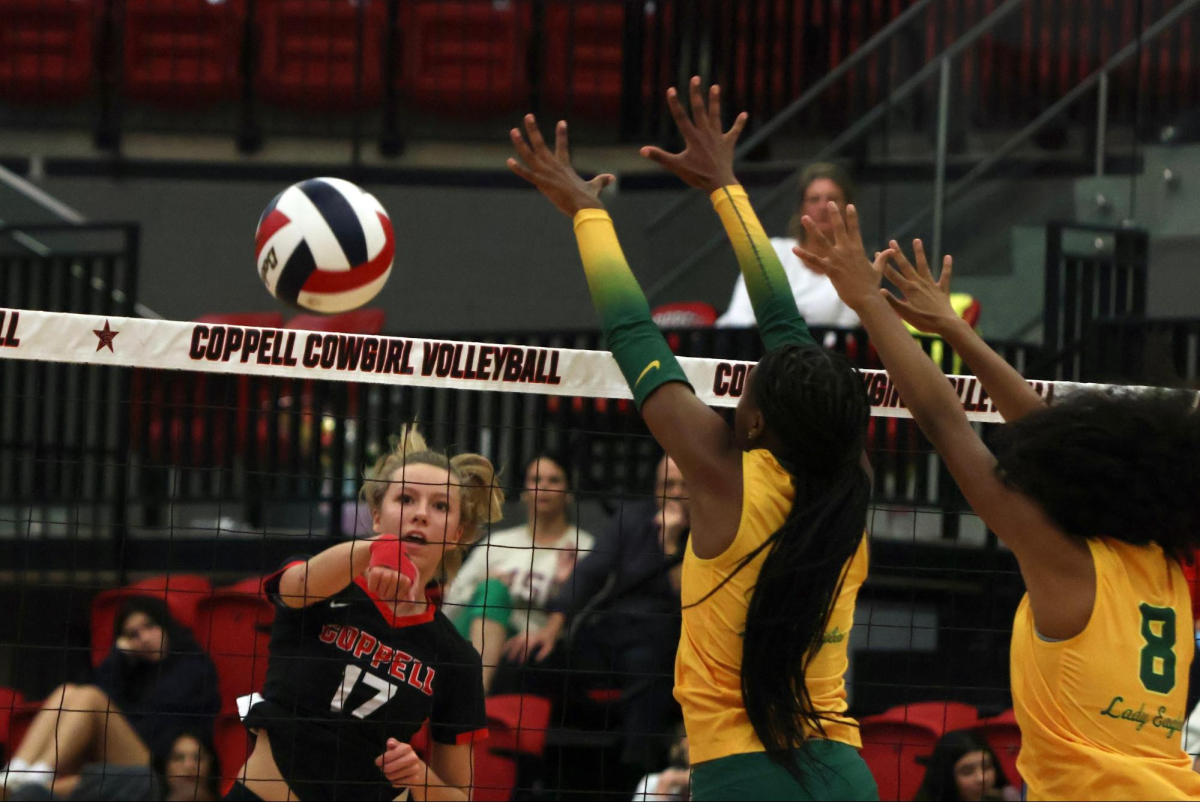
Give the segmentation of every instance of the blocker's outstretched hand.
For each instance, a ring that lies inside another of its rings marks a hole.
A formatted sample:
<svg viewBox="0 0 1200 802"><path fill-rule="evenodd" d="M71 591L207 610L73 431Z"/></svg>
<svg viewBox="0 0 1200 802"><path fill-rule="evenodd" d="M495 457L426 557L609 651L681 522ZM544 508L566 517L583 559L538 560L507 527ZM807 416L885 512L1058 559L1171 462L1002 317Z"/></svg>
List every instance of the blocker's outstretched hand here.
<svg viewBox="0 0 1200 802"><path fill-rule="evenodd" d="M935 282L920 239L913 239L915 266L906 258L897 241L890 241L890 249L896 253L893 260L896 266L885 265L885 274L903 293L903 299L898 298L886 290L881 290L884 297L906 322L925 333L943 336L962 321L950 302L950 285L952 273L952 256L945 255L940 276Z"/></svg>
<svg viewBox="0 0 1200 802"><path fill-rule="evenodd" d="M720 188L738 183L733 170L734 154L737 142L747 122L748 114L744 112L738 115L729 131L722 131L721 114L720 87L715 84L709 88L707 106L701 88L701 80L698 76L691 79L689 89L691 118L683 108L675 87L668 89L667 98L668 106L685 142L685 149L676 155L653 146L641 148L641 155L657 163L680 178L689 185L710 194Z"/></svg>
<svg viewBox="0 0 1200 802"><path fill-rule="evenodd" d="M568 143L567 122L559 121L556 126L554 151L550 150L543 139L534 115L529 114L524 117L524 135L517 127L510 130L510 137L518 158L509 158L506 163L514 173L532 184L561 211L572 218L582 209L591 208L604 209L599 197L601 191L616 180L612 174L601 174L586 182L571 166Z"/></svg>
<svg viewBox="0 0 1200 802"><path fill-rule="evenodd" d="M847 205L844 219L836 203L830 201L829 208L834 238L831 242L808 215L800 219L806 231L804 246L797 246L792 250L808 264L819 267L829 277L841 299L856 312L865 304L878 299L884 267L895 252L890 249L878 253L873 261L867 258L861 236L856 208L853 204Z"/></svg>

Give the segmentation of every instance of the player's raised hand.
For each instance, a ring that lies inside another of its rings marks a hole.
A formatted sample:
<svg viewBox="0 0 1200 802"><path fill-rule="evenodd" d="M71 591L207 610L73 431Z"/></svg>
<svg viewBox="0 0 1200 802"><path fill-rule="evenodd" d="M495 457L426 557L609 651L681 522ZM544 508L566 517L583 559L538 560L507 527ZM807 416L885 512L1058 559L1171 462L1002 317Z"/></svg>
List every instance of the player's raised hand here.
<svg viewBox="0 0 1200 802"><path fill-rule="evenodd" d="M896 266L885 265L885 274L902 292L905 298L899 299L885 289L881 291L885 298L904 320L922 332L944 336L953 326L960 324L962 320L952 307L950 300L950 285L952 273L952 256L945 255L940 276L935 282L920 239L913 239L915 267L907 258L896 241L889 242L890 250L894 251L893 261Z"/></svg>
<svg viewBox="0 0 1200 802"><path fill-rule="evenodd" d="M640 153L679 177L690 186L710 193L722 187L738 183L733 171L734 154L737 142L749 116L744 112L740 113L728 131L722 131L720 87L715 84L709 88L707 104L701 88L701 80L698 76L691 79L689 86L690 117L681 104L678 91L673 87L668 90L667 97L668 106L685 142L685 149L676 155L653 146L642 147Z"/></svg>
<svg viewBox="0 0 1200 802"><path fill-rule="evenodd" d="M556 126L554 151L550 150L543 138L534 115L529 114L524 117L524 133L515 127L509 133L518 158L508 158L507 163L513 172L532 184L561 211L573 218L582 209L589 208L604 209L599 197L601 191L616 180L612 174L601 174L586 182L571 166L566 121L559 121Z"/></svg>
<svg viewBox="0 0 1200 802"><path fill-rule="evenodd" d="M393 738L389 738L384 753L375 759L375 764L394 787L402 787L425 786L429 781L429 769L409 744L400 742Z"/></svg>
<svg viewBox="0 0 1200 802"><path fill-rule="evenodd" d="M796 246L793 251L809 265L815 265L827 274L843 302L855 310L878 296L885 264L894 253L890 248L878 254L873 261L867 258L859 227L857 211L853 204L847 205L844 218L836 203L831 201L828 205L834 237L831 242L808 215L800 219L807 233L802 246Z"/></svg>

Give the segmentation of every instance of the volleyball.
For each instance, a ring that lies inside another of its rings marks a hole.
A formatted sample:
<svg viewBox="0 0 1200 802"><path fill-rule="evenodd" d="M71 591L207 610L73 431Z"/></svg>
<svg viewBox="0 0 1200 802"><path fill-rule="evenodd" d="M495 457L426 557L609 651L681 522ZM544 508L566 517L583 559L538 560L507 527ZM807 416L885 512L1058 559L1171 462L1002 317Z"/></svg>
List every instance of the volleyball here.
<svg viewBox="0 0 1200 802"><path fill-rule="evenodd" d="M270 293L281 301L308 311L331 314L353 310L371 301L384 286L392 270L395 248L393 228L385 210L376 198L350 181L333 178L314 178L295 184L274 197L260 217L256 234L255 251L258 273Z"/></svg>

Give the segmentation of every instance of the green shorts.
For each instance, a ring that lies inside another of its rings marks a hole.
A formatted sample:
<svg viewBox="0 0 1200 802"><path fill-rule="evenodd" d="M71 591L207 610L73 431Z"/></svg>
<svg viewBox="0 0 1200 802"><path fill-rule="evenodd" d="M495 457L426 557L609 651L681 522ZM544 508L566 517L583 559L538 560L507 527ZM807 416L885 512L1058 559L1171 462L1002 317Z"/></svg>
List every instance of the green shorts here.
<svg viewBox="0 0 1200 802"><path fill-rule="evenodd" d="M737 754L693 765L691 798L700 802L709 800L869 800L873 802L879 799L876 783L859 751L848 744L822 739L811 739L800 749L811 759L800 763L807 769L803 786L784 768L770 759L765 752Z"/></svg>
<svg viewBox="0 0 1200 802"><path fill-rule="evenodd" d="M499 579L489 579L478 584L470 600L455 617L454 621L456 629L466 639L470 640L470 626L473 621L481 618L494 621L504 626L508 635L516 634L509 631L509 622L513 609L513 602L507 586Z"/></svg>

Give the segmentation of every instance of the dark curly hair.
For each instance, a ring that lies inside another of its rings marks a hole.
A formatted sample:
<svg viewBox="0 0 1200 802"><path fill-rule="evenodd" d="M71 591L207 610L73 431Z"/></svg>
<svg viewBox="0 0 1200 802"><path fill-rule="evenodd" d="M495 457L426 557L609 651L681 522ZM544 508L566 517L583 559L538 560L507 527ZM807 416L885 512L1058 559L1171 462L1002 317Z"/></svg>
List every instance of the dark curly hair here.
<svg viewBox="0 0 1200 802"><path fill-rule="evenodd" d="M1106 537L1137 545L1158 544L1166 554L1180 561L1189 560L1200 545L1200 421L1194 393L1169 391L1088 392L1077 394L1001 428L992 442L999 475L1006 483L1036 501L1059 527L1070 534L1087 538Z"/></svg>

